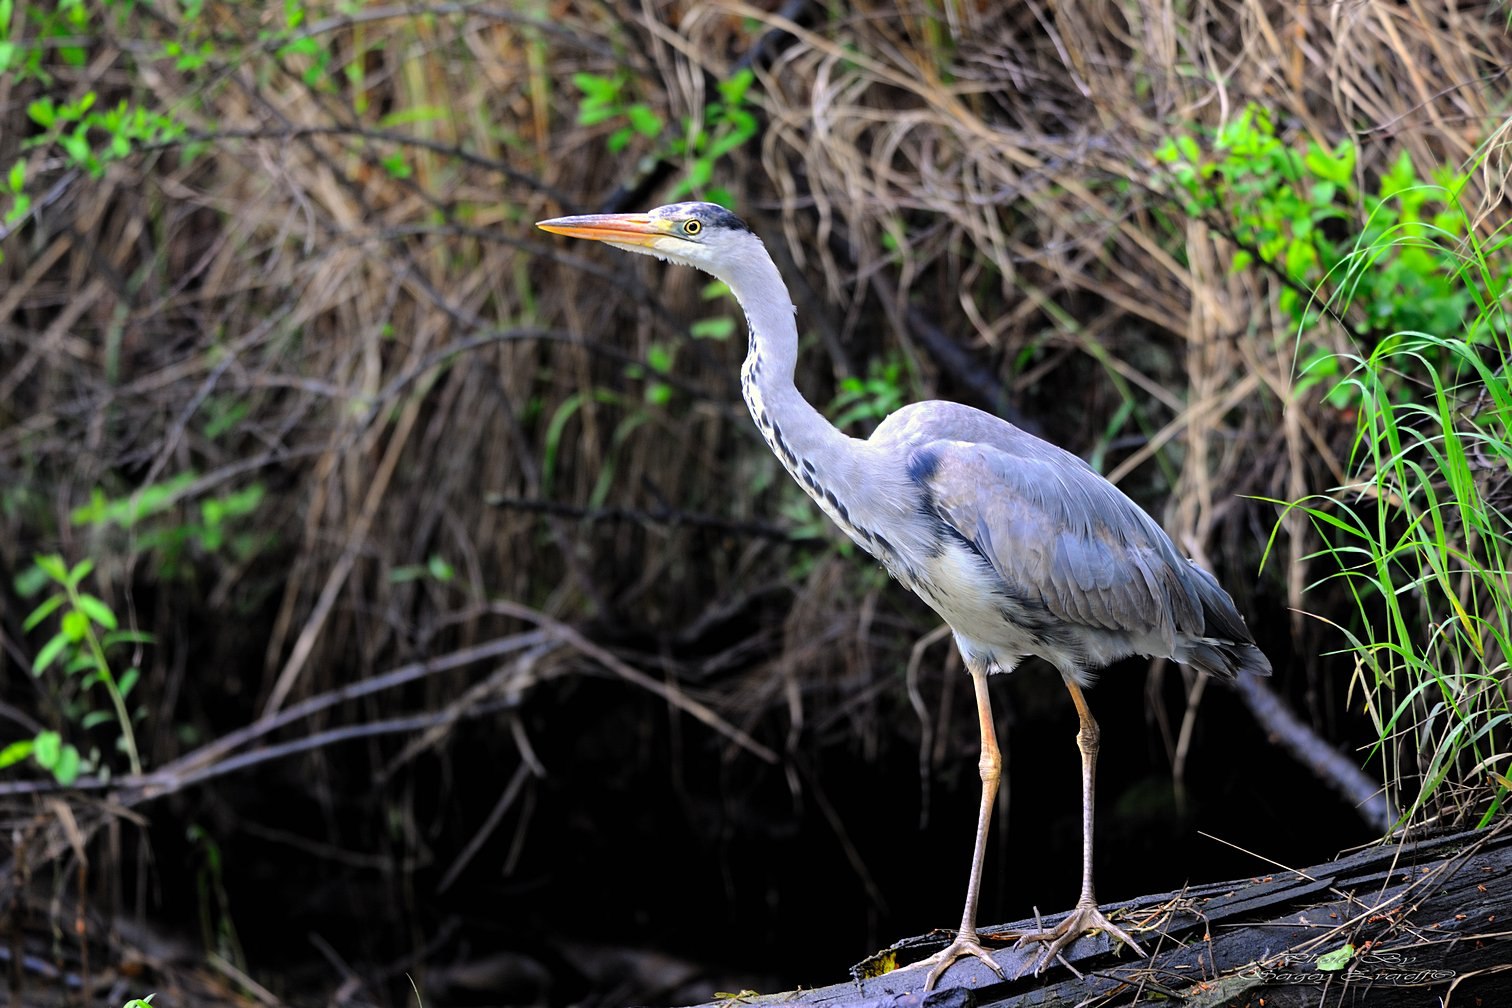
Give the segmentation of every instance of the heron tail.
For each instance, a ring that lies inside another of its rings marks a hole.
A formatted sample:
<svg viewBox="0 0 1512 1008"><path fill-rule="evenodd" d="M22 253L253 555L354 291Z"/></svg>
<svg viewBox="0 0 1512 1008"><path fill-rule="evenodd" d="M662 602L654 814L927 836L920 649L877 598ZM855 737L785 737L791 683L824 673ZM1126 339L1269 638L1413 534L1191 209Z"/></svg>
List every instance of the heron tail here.
<svg viewBox="0 0 1512 1008"><path fill-rule="evenodd" d="M1256 645L1253 637L1230 597L1210 573L1189 562L1189 570L1196 575L1193 586L1202 607L1204 622L1203 636L1188 638L1175 658L1215 678L1230 680L1241 672L1268 677L1272 672L1269 660Z"/></svg>

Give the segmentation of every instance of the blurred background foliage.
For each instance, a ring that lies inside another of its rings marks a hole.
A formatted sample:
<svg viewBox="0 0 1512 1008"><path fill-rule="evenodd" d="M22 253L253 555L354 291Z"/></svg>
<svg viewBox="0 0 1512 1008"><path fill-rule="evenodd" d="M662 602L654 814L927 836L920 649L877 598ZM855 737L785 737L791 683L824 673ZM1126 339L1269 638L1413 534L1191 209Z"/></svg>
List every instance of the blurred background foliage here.
<svg viewBox="0 0 1512 1008"><path fill-rule="evenodd" d="M701 198L729 203L764 237L793 289L805 344L798 385L852 434L918 397L954 398L994 411L1084 456L1143 504L1236 595L1300 718L1375 777L1403 823L1492 822L1507 790L1506 81L1512 50L1500 5L1272 2L987 4L505 3L362 4L0 0L0 664L0 791L11 984L33 1004L161 992L154 1004L407 1002L464 1004L683 1003L724 990L818 982L897 936L954 921L975 798L975 732L964 677L930 613L837 539L755 436L736 393L744 330L732 303L702 277L555 241L530 226L546 216ZM1261 869L1198 831L1306 863L1379 833L1273 748L1236 698L1139 660L1111 669L1093 698L1104 724L1108 898ZM1047 670L1028 667L998 689L1010 781L983 902L987 918L1064 905L1075 882L1074 719Z"/></svg>

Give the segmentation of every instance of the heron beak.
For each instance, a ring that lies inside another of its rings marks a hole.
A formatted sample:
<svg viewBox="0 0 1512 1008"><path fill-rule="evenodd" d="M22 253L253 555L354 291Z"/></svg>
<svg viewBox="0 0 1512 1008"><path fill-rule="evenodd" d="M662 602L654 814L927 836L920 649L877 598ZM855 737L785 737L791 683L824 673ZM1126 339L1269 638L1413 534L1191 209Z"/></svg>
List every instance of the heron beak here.
<svg viewBox="0 0 1512 1008"><path fill-rule="evenodd" d="M630 214L600 214L563 217L538 222L536 226L542 230L567 236L625 245L652 247L657 240L672 235L673 222L653 218L646 214L634 213Z"/></svg>

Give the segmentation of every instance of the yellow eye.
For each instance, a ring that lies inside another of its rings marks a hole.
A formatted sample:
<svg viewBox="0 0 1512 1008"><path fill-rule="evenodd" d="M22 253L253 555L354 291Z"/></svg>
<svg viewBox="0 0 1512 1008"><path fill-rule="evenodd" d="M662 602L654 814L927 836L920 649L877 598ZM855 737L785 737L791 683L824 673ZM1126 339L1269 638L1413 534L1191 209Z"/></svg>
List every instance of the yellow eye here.
<svg viewBox="0 0 1512 1008"><path fill-rule="evenodd" d="M685 221L682 228L685 234L691 236L699 235L703 228L702 222L697 219L690 219Z"/></svg>

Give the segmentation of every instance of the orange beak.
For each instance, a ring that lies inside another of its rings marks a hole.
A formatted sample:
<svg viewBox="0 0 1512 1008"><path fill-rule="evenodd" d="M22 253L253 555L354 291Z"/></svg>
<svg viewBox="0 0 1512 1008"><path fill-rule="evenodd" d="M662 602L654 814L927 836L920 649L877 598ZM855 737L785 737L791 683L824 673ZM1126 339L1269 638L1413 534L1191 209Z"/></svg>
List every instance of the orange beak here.
<svg viewBox="0 0 1512 1008"><path fill-rule="evenodd" d="M538 222L536 226L542 230L567 236L626 245L651 246L656 240L672 233L670 222L654 219L643 213L624 214L600 214L563 217Z"/></svg>

